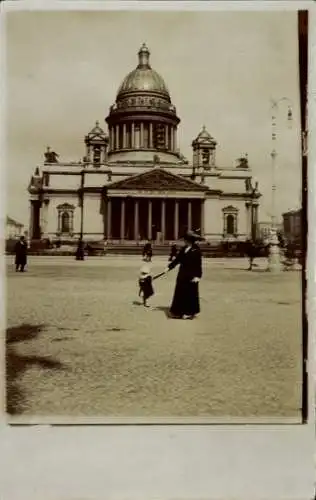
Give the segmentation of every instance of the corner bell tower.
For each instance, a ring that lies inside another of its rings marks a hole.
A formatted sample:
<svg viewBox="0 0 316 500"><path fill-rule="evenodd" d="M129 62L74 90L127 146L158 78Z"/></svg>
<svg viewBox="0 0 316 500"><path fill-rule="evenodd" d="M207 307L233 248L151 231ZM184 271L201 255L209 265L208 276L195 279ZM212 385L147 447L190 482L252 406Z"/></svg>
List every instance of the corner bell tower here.
<svg viewBox="0 0 316 500"><path fill-rule="evenodd" d="M202 170L211 170L216 168L216 161L215 156L217 143L213 137L207 131L205 126L203 126L202 131L198 135L196 139L192 142L193 154L193 167L195 172L198 173Z"/></svg>
<svg viewBox="0 0 316 500"><path fill-rule="evenodd" d="M108 137L100 126L97 120L95 126L85 138L86 150L86 154L84 158L84 163L91 163L95 167L99 167L106 162L107 157L107 153L108 143L109 142Z"/></svg>

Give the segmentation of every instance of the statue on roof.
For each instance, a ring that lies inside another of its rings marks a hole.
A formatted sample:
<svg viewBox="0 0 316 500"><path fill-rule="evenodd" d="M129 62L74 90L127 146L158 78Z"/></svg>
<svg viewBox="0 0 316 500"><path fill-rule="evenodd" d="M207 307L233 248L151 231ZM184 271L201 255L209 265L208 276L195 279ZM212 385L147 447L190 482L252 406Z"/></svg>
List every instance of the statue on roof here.
<svg viewBox="0 0 316 500"><path fill-rule="evenodd" d="M251 180L250 178L246 178L245 181L245 186L246 192L248 192L252 189Z"/></svg>
<svg viewBox="0 0 316 500"><path fill-rule="evenodd" d="M254 186L252 183L252 179L250 178L246 178L245 181L245 188L247 193L251 193L253 195L258 193L258 189L259 185L257 181L256 181Z"/></svg>
<svg viewBox="0 0 316 500"><path fill-rule="evenodd" d="M50 150L50 147L47 147L47 151L44 154L45 159L45 163L58 163L58 159L59 155L55 152Z"/></svg>
<svg viewBox="0 0 316 500"><path fill-rule="evenodd" d="M246 155L237 159L237 168L248 168L249 166L248 160L248 156L246 153Z"/></svg>

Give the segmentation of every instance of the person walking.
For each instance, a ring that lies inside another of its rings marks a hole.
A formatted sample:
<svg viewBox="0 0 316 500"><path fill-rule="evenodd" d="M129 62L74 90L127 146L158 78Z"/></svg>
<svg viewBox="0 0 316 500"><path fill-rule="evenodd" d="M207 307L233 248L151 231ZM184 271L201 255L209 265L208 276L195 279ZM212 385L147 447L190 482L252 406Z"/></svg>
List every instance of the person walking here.
<svg viewBox="0 0 316 500"><path fill-rule="evenodd" d="M245 252L249 260L249 265L248 270L251 271L252 271L254 264L254 260L256 256L256 246L252 239L248 239L246 242Z"/></svg>
<svg viewBox="0 0 316 500"><path fill-rule="evenodd" d="M81 239L80 241L79 239L77 247L75 254L75 260L77 260L84 261L85 259L84 247L84 243Z"/></svg>
<svg viewBox="0 0 316 500"><path fill-rule="evenodd" d="M142 253L143 258L149 259L148 260L148 262L151 262L153 253L152 246L151 242L148 241L144 246L143 251L143 255Z"/></svg>
<svg viewBox="0 0 316 500"><path fill-rule="evenodd" d="M18 242L16 243L15 248L15 266L16 272L21 271L19 272L24 272L26 264L27 264L27 244L26 240L24 236L21 236Z"/></svg>
<svg viewBox="0 0 316 500"><path fill-rule="evenodd" d="M173 299L169 310L170 316L175 319L194 319L200 311L199 288L199 282L202 276L202 256L200 248L197 242L203 240L200 235L192 231L188 231L183 237L184 245L177 255L169 264L165 272L172 270L179 264L179 267Z"/></svg>

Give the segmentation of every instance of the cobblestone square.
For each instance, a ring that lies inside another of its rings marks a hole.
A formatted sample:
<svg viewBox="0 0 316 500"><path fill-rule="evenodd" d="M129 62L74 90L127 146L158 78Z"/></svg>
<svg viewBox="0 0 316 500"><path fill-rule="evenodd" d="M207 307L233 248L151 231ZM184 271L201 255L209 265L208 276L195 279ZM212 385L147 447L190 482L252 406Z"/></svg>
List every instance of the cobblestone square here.
<svg viewBox="0 0 316 500"><path fill-rule="evenodd" d="M208 417L212 418L241 417L246 420L255 417L285 417L300 418L301 394L301 300L300 271L286 272L276 275L264 272L266 262L261 262L253 272L247 272L247 260L204 260L204 276L200 284L201 314L195 321L170 320L166 313L173 294L176 270L154 282L155 294L148 309L139 305L137 281L140 258L107 256L79 262L70 257L30 257L28 272L16 274L10 257L7 262L7 394L8 411L13 415L32 416L103 417ZM153 263L153 273L163 271L167 258L156 257Z"/></svg>

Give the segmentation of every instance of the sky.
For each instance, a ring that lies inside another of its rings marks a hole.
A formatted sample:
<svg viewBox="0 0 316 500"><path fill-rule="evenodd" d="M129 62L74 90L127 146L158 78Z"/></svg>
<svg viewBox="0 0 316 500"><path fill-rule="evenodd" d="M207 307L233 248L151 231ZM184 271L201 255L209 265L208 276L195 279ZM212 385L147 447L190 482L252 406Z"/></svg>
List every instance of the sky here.
<svg viewBox="0 0 316 500"><path fill-rule="evenodd" d="M135 68L138 60L137 53L143 41L149 46L151 66L164 78L181 121L178 130L178 144L182 153L192 162L191 143L204 125L217 141L217 165L224 167L233 166L237 158L247 153L253 176L262 194L260 213L260 221L270 220L272 171L271 160L271 99L289 98L292 104L293 118L290 129L287 122L287 105L284 100L280 103L277 115L277 209L279 218L283 212L300 206L301 179L297 13L292 11L270 12L215 12L85 11L25 12L6 13L6 62L5 67L6 89L6 125L5 129L6 155L7 209L8 215L27 225L29 221L29 201L27 186L36 166L42 164L44 151L48 145L59 154L62 161L77 161L85 155L84 137L98 120L106 128L104 120L126 74Z"/></svg>

